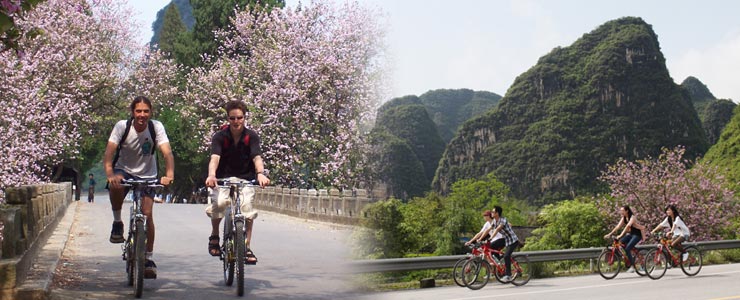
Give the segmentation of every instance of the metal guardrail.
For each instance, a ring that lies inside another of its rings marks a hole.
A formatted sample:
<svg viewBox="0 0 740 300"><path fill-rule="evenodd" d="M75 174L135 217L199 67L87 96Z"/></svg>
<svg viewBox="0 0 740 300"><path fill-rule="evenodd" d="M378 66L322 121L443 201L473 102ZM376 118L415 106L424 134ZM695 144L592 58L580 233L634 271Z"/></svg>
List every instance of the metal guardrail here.
<svg viewBox="0 0 740 300"><path fill-rule="evenodd" d="M412 258L401 258L353 261L349 265L350 269L355 273L363 273L418 270L433 269L452 268L455 262L467 255L453 255L449 256L443 256ZM599 248L587 248L560 250L530 251L514 252L513 256L527 256L531 262L559 261L568 260L595 259L605 247ZM718 241L688 242L683 245L694 245L698 247L703 251L740 248L740 240L722 240ZM638 245L639 249L650 248L654 248L656 244Z"/></svg>

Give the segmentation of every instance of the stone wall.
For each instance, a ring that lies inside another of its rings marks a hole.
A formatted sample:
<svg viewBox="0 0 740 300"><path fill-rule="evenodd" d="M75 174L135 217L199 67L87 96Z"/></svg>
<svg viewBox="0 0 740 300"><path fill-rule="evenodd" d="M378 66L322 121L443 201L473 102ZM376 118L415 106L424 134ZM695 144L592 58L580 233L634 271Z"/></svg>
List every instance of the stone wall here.
<svg viewBox="0 0 740 300"><path fill-rule="evenodd" d="M4 295L4 291L12 290L23 282L26 277L36 253L41 249L63 215L73 198L71 182L33 185L5 189L6 203L0 206L0 220L5 224L2 234L3 240L0 244L0 295Z"/></svg>
<svg viewBox="0 0 740 300"><path fill-rule="evenodd" d="M254 202L256 209L270 211L292 216L328 222L354 225L358 224L361 211L368 204L376 201L372 194L363 189L341 191L336 189L323 190L288 188L270 186L263 189L257 189Z"/></svg>

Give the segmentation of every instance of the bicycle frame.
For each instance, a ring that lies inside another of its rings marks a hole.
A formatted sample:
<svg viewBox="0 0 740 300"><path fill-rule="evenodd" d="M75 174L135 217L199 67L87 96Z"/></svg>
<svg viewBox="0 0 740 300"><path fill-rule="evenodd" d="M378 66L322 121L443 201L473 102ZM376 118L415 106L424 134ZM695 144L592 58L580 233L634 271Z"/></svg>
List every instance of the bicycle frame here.
<svg viewBox="0 0 740 300"><path fill-rule="evenodd" d="M236 268L237 282L237 295L242 297L244 290L244 267L246 260L246 236L247 220L241 211L241 192L243 187L254 187L254 181L237 180L227 179L218 179L217 182L222 183L216 187L221 189L228 188L230 203L225 215L224 229L223 234L224 238L221 248L221 259L223 261L225 285L230 286L233 282L234 274Z"/></svg>
<svg viewBox="0 0 740 300"><path fill-rule="evenodd" d="M673 251L672 240L669 238L663 237L659 237L659 242L657 246L655 247L657 248L659 252L664 253L671 259L671 263L675 266L677 266L681 263L680 254L674 255L672 249Z"/></svg>
<svg viewBox="0 0 740 300"><path fill-rule="evenodd" d="M530 280L529 267L529 259L525 256L511 256L511 277L510 281L505 281L502 279L506 271L505 261L502 261L504 255L503 251L491 248L487 242L473 246L473 253L480 253L476 256L470 256L470 259L463 266L461 270L462 274L468 274L471 270L473 274L477 274L481 267L488 268L481 284L475 284L475 286L464 277L463 282L468 288L475 289L479 289L486 285L488 281L488 277L492 271L496 280L504 284L509 283L519 286L526 284ZM494 254L502 255L502 259L495 258ZM478 275L473 276L472 280L477 282ZM522 264L526 266L524 270L521 266ZM453 277L455 275L453 269Z"/></svg>
<svg viewBox="0 0 740 300"><path fill-rule="evenodd" d="M648 254L647 268L649 269L648 275L652 279L656 280L662 278L668 268L680 266L681 270L688 276L694 276L699 273L702 267L702 255L700 249L693 245L683 246L683 252L674 255L672 249L672 239L665 238L662 233L655 235L659 242L656 247L651 250ZM683 255L687 256L684 261Z"/></svg>
<svg viewBox="0 0 740 300"><path fill-rule="evenodd" d="M131 187L133 202L130 211L129 229L127 238L122 246L122 258L127 261L126 268L128 275L128 285L134 285L134 296L140 299L143 289L143 277L147 235L147 217L143 214L141 201L143 197L144 189L158 187L162 187L157 179L142 180L140 179L123 179L122 186Z"/></svg>
<svg viewBox="0 0 740 300"><path fill-rule="evenodd" d="M503 251L496 249L491 248L488 243L484 243L481 247L482 253L485 257L492 265L495 269L498 274L503 276L505 272L505 264L501 259L497 259L494 255L495 254L501 255L503 260L504 255ZM512 260L512 269L516 268L515 267L516 261Z"/></svg>
<svg viewBox="0 0 740 300"><path fill-rule="evenodd" d="M624 244L620 240L613 236L611 236L612 243L606 247L599 256L597 260L597 266L599 274L605 279L609 280L615 278L620 273L621 269L620 260L626 266L630 264ZM640 276L646 275L644 264L644 255L635 247L630 250L636 265L634 266L636 273Z"/></svg>

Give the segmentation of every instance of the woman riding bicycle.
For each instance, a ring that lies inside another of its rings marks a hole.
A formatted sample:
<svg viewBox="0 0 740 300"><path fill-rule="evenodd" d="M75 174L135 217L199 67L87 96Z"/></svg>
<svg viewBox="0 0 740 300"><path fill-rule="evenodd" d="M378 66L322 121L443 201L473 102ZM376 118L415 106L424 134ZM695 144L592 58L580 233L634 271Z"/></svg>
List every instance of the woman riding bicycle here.
<svg viewBox="0 0 740 300"><path fill-rule="evenodd" d="M490 238L490 234L493 230L493 212L489 210L485 210L483 215L485 222L483 226L479 232L465 244L467 246L476 242L487 239L490 241L490 246L492 249L499 250L503 249L505 246L505 241L503 236L500 232L496 234L493 238ZM497 255L496 253L497 258L501 258Z"/></svg>
<svg viewBox="0 0 740 300"><path fill-rule="evenodd" d="M628 272L634 272L634 257L632 257L631 251L635 246L638 243L643 240L646 227L638 222L636 217L628 205L624 205L620 210L621 217L619 222L614 229L603 237L607 239L615 233L620 227L624 226L623 230L617 238L625 245L624 249L629 260L630 264Z"/></svg>
<svg viewBox="0 0 740 300"><path fill-rule="evenodd" d="M682 243L688 239L690 235L690 232L686 224L683 222L675 205L670 205L666 207L666 217L661 224L660 224L653 229L651 233L654 233L663 228L670 228L670 230L666 236L673 239L671 241L671 246L682 253L682 259L686 260L688 254L684 250Z"/></svg>

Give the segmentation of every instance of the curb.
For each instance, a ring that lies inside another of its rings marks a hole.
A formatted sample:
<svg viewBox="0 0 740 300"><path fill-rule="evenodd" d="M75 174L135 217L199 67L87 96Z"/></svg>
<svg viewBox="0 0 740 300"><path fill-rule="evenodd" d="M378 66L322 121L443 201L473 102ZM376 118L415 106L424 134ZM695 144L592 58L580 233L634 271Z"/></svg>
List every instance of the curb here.
<svg viewBox="0 0 740 300"><path fill-rule="evenodd" d="M59 222L51 235L33 260L31 268L26 279L20 286L16 288L16 299L21 300L46 300L51 298L51 287L56 267L61 257L66 244L69 237L72 225L79 206L79 201L73 201L67 208L63 217Z"/></svg>

